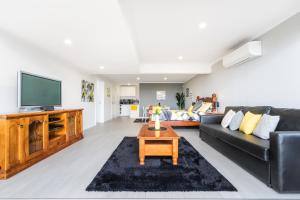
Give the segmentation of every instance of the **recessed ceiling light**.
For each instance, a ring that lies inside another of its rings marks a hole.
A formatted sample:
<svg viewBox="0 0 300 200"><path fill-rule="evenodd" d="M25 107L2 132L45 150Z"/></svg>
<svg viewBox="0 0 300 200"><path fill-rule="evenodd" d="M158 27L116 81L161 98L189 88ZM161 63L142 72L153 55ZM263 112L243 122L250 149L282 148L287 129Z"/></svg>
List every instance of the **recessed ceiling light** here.
<svg viewBox="0 0 300 200"><path fill-rule="evenodd" d="M139 81L141 78L139 77L135 78Z"/></svg>
<svg viewBox="0 0 300 200"><path fill-rule="evenodd" d="M183 60L183 56L178 56L178 58L177 56L178 60Z"/></svg>
<svg viewBox="0 0 300 200"><path fill-rule="evenodd" d="M70 46L72 45L72 40L70 39L65 39L64 42L65 45Z"/></svg>
<svg viewBox="0 0 300 200"><path fill-rule="evenodd" d="M202 23L198 23L200 24L198 25L200 29L205 29L207 26L208 25L204 22L200 22Z"/></svg>
<svg viewBox="0 0 300 200"><path fill-rule="evenodd" d="M99 69L103 70L104 68L104 66L99 66Z"/></svg>
<svg viewBox="0 0 300 200"><path fill-rule="evenodd" d="M166 77L164 77L164 80L168 80L168 78Z"/></svg>

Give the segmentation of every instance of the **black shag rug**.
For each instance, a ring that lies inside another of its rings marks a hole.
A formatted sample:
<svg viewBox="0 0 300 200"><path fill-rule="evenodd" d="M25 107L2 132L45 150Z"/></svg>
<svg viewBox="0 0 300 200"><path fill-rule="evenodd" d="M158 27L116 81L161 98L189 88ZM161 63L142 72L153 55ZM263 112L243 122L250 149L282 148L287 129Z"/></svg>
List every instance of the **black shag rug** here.
<svg viewBox="0 0 300 200"><path fill-rule="evenodd" d="M171 157L146 157L144 166L139 166L138 153L138 139L135 137L125 137L93 180L86 189L88 191L139 191L143 192L176 191L237 191L233 185L197 152L185 138L181 137L179 143L179 157L177 166L173 166Z"/></svg>

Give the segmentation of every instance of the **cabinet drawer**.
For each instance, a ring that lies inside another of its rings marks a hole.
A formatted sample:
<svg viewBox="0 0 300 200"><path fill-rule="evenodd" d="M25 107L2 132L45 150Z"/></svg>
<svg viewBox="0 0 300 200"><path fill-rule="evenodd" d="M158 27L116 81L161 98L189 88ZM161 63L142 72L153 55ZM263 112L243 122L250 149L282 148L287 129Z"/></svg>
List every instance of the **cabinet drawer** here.
<svg viewBox="0 0 300 200"><path fill-rule="evenodd" d="M65 144L66 140L65 136L61 136L57 137L53 139L52 138L49 142L49 148L53 148L57 146L59 146Z"/></svg>

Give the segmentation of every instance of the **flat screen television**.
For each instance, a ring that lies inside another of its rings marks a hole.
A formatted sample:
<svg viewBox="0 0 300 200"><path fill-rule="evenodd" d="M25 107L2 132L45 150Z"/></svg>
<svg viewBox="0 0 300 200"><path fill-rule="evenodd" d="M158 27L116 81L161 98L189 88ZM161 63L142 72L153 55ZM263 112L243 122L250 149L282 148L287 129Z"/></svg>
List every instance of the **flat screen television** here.
<svg viewBox="0 0 300 200"><path fill-rule="evenodd" d="M45 77L21 71L19 74L18 87L18 104L19 108L38 107L43 108L43 107L47 108L57 106L61 106L61 99L62 101L61 92L61 81L52 79Z"/></svg>

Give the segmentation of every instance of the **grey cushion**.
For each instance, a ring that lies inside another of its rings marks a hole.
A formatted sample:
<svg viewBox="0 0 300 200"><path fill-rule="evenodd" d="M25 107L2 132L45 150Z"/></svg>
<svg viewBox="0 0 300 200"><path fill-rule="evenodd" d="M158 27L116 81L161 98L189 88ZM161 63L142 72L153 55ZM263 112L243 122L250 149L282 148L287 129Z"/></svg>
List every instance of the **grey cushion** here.
<svg viewBox="0 0 300 200"><path fill-rule="evenodd" d="M198 101L198 103L197 101L193 107L192 111L195 112L201 107L203 102L202 101Z"/></svg>
<svg viewBox="0 0 300 200"><path fill-rule="evenodd" d="M231 121L229 126L230 130L238 130L242 121L242 120L244 117L244 115L242 111L238 111L234 116Z"/></svg>
<svg viewBox="0 0 300 200"><path fill-rule="evenodd" d="M258 123L253 133L254 135L263 139L269 139L270 137L270 132L274 132L279 122L280 118L280 116L273 116L265 114L264 114Z"/></svg>

